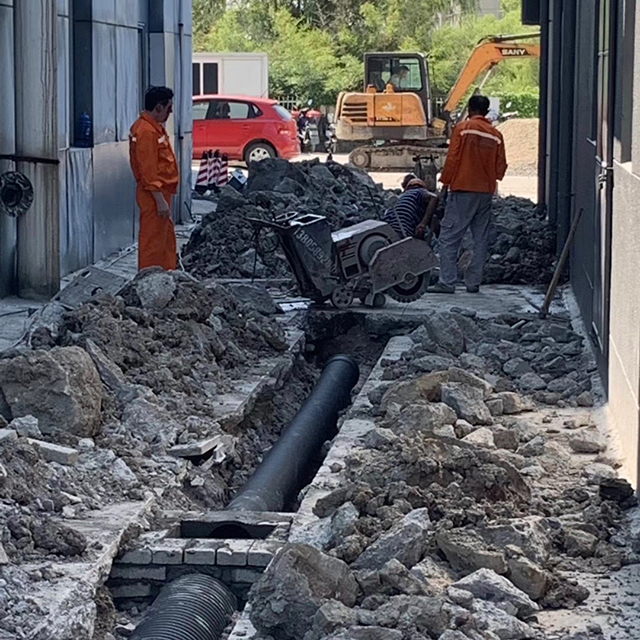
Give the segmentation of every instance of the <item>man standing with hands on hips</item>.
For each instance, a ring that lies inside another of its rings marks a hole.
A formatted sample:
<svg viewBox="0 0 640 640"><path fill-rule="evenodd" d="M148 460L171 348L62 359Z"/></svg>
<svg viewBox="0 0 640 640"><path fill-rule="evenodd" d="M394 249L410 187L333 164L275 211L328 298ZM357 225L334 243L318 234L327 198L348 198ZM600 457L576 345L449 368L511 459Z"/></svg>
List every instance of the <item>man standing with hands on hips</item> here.
<svg viewBox="0 0 640 640"><path fill-rule="evenodd" d="M171 199L177 192L179 181L179 172L175 156L167 133L164 126L173 110L173 91L166 87L151 87L145 95L145 109L130 130L130 163L137 185L136 199L140 210L139 252L138 263L139 270L153 266L159 266L166 270L175 270L177 266L177 253L175 229L171 216Z"/></svg>
<svg viewBox="0 0 640 640"><path fill-rule="evenodd" d="M454 128L444 168L440 180L449 192L439 238L440 268L439 282L426 291L433 293L456 293L458 251L467 229L471 230L473 241L473 258L465 274L466 289L470 293L477 293L480 288L488 247L491 216L492 198L497 189L497 181L504 177L507 167L503 136L486 118L490 105L489 99L480 95L470 97L468 109L469 118Z"/></svg>

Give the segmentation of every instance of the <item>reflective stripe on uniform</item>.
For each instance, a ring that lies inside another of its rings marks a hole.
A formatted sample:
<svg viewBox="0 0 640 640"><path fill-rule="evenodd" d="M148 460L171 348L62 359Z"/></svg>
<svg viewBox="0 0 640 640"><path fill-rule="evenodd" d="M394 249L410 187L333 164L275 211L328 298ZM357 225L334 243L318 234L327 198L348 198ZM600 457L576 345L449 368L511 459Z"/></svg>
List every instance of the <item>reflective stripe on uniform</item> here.
<svg viewBox="0 0 640 640"><path fill-rule="evenodd" d="M461 131L461 136L468 135L475 135L493 140L499 145L503 143L500 138L489 133L481 131L474 129L465 129Z"/></svg>

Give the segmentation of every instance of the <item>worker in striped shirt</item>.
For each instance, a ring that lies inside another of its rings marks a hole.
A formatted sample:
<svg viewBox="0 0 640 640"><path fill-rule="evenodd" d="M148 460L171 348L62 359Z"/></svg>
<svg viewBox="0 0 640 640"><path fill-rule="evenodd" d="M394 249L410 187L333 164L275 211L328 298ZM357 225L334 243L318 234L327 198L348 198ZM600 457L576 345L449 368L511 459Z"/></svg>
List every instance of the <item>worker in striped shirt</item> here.
<svg viewBox="0 0 640 640"><path fill-rule="evenodd" d="M470 228L473 238L473 258L464 276L468 293L477 293L480 288L488 249L491 218L492 199L497 190L497 181L502 180L506 172L507 166L504 141L501 133L487 119L490 103L488 97L476 95L470 98L468 108L469 118L454 128L444 168L440 180L449 192L439 239L440 271L439 282L427 290L432 293L455 293L455 286L458 278L457 263L459 249L466 232Z"/></svg>
<svg viewBox="0 0 640 640"><path fill-rule="evenodd" d="M424 182L412 174L408 174L403 180L402 185L404 191L400 196L396 204L385 212L383 220L389 224L401 238L414 237L423 238L426 230L430 225L439 200L436 195L428 191Z"/></svg>

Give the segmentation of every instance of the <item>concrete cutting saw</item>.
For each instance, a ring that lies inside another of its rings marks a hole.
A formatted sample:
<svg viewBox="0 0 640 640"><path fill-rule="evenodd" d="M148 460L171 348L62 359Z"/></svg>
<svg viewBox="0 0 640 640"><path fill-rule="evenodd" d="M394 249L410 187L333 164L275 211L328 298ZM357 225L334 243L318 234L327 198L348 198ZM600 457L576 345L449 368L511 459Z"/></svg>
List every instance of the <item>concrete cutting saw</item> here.
<svg viewBox="0 0 640 640"><path fill-rule="evenodd" d="M428 243L416 238L400 238L389 224L375 220L368 220L332 233L327 218L319 215L294 213L278 217L273 221L255 218L248 218L255 225L272 229L279 236L287 260L294 274L302 295L320 304L328 300L338 309L348 308L356 297L367 306L382 307L385 302L385 294L400 302L407 303L419 299L429 285L429 271L437 265L437 259Z"/></svg>

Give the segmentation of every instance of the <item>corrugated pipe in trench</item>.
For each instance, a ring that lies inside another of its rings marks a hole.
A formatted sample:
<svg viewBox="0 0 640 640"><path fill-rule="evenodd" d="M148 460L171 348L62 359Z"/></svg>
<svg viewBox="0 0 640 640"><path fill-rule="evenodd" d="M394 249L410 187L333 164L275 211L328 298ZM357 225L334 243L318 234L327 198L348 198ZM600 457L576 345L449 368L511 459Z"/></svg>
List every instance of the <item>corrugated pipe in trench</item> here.
<svg viewBox="0 0 640 640"><path fill-rule="evenodd" d="M359 368L354 359L347 355L336 355L327 362L317 383L299 410L251 477L228 506L227 510L244 511L282 511L290 504L308 479L311 464L324 442L334 437L338 413L349 405L351 391L359 379Z"/></svg>
<svg viewBox="0 0 640 640"><path fill-rule="evenodd" d="M165 586L146 613L144 618L131 636L131 640L217 640L228 624L232 615L237 609L237 602L235 597L227 587L220 581L207 575L199 574L190 574L177 579Z"/></svg>
<svg viewBox="0 0 640 640"><path fill-rule="evenodd" d="M352 390L359 378L359 368L354 359L346 355L338 355L329 360L311 393L253 475L230 504L228 510L259 511L280 511L293 500L309 475L310 465L325 441L333 437L339 412L349 405ZM130 640L218 640L237 607L237 600L222 582L206 575L193 574L180 578L164 587L133 634Z"/></svg>

